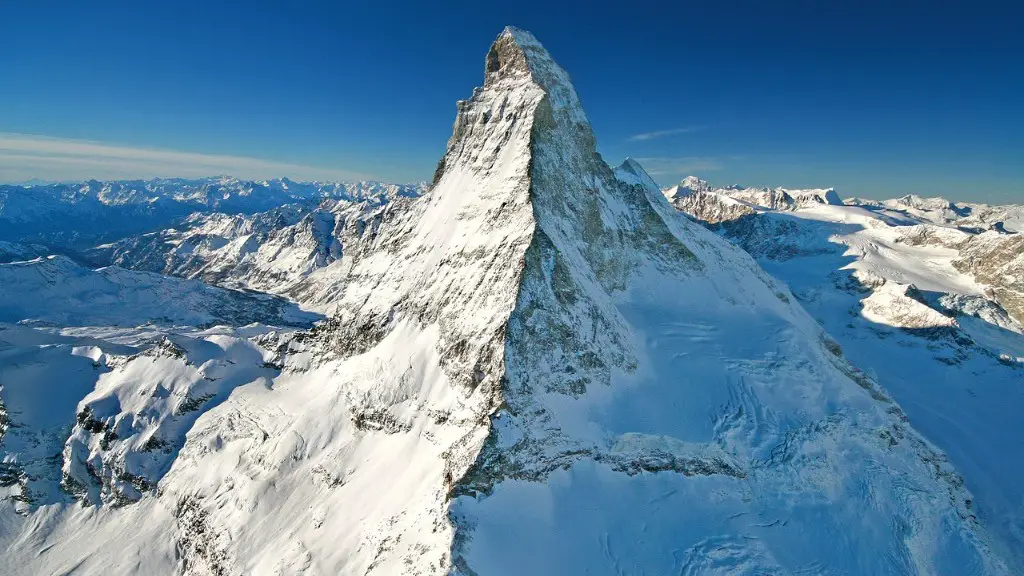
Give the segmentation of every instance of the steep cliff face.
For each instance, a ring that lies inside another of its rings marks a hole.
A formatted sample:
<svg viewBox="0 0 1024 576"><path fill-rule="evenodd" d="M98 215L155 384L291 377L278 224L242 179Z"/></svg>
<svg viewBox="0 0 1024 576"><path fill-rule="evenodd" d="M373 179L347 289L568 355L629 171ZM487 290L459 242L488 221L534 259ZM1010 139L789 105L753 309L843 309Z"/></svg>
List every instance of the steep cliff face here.
<svg viewBox="0 0 1024 576"><path fill-rule="evenodd" d="M60 507L43 526L42 509L11 520L12 555L37 572L67 571L72 566L85 573L170 572L248 574L290 570L356 574L447 573L453 534L447 513L452 487L474 461L489 430L487 416L500 404L508 318L513 310L535 225L530 195L531 146L537 110L547 94L529 78L520 50L508 39L498 41L488 58L487 85L462 104L442 167L428 196L393 200L352 224L352 237L336 259L292 287L298 296L336 311L333 317L307 334L260 334L240 343L225 337L175 337L155 352L112 360L74 412L78 421L64 448L64 490L97 508ZM60 541L39 556L38 538ZM245 219L231 219L226 228L244 233Z"/></svg>
<svg viewBox="0 0 1024 576"><path fill-rule="evenodd" d="M177 517L194 566L221 566L230 572L270 571L299 533L302 550L293 561L310 564L327 573L445 573L450 567L450 543L454 537L447 516L449 492L476 457L488 431L487 415L500 405L507 319L515 304L526 255L535 228L529 193L533 118L546 94L510 68L490 72L485 87L460 105L453 136L431 192L420 199L387 208L359 252L349 252L301 286L317 299L329 298L336 315L310 335L283 343L282 374L273 380L274 394L248 400L233 409L218 408L205 427L191 433L197 438L216 438L241 413L261 413L256 425L267 432L268 441L234 441L243 464L213 465L222 472L194 480L195 471L223 461L222 450L201 449L204 442L186 443L179 459L193 462L167 474L173 483L201 487L204 495ZM260 503L223 513L214 503L237 498L238 492L259 494ZM212 550L189 527L198 521L225 544ZM243 527L273 521L279 535L253 534ZM239 469L266 469L266 481L250 480Z"/></svg>
<svg viewBox="0 0 1024 576"><path fill-rule="evenodd" d="M939 453L907 426L903 413L875 383L842 359L837 346L749 256L676 213L630 162L614 173L595 152L594 140L566 75L527 33L511 30L498 39L520 47L533 81L549 95L538 105L533 132L530 195L536 225L506 337L502 403L491 419L491 432L474 466L456 487L452 517L457 526L454 564L462 574L569 573L613 570L654 573L787 572L804 566L860 572L1004 570L1000 560L991 555L961 482Z"/></svg>
<svg viewBox="0 0 1024 576"><path fill-rule="evenodd" d="M0 543L29 572L241 574L300 573L357 574L781 573L803 570L861 573L1002 573L962 483L942 455L921 438L878 384L844 360L837 345L749 255L674 211L641 167L630 161L614 170L604 163L570 79L531 34L510 28L500 34L486 57L484 86L459 105L454 130L429 194L386 204L360 227L353 247L288 290L330 308L332 316L308 332L200 333L151 347L152 353L106 359L94 389L77 406L78 422L63 450L66 489L93 506L58 505L3 518Z"/></svg>

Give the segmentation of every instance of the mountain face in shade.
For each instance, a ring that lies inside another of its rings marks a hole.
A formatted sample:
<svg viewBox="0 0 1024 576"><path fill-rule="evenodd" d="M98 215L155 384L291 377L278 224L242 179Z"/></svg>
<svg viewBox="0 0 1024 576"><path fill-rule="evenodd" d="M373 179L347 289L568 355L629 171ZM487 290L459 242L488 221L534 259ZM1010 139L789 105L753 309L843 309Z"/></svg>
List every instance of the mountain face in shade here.
<svg viewBox="0 0 1024 576"><path fill-rule="evenodd" d="M1011 573L974 512L972 497L945 456L913 430L901 408L875 380L852 365L784 285L767 275L748 254L676 211L635 161L613 169L596 153L596 141L570 79L532 35L508 27L486 54L484 85L459 104L453 133L429 191L347 219L358 235L286 292L329 309L331 316L308 331L268 327L172 329L160 339L68 340L44 352L82 359L78 403L62 400L71 434L47 419L45 429L61 456L25 464L5 452L10 472L0 519L0 543L9 561L31 573L339 574L820 573ZM15 393L0 414L18 426L20 443L40 420L45 402ZM9 351L38 356L18 327L0 333ZM2 385L24 391L30 375L11 370ZM35 476L47 476L59 490L32 492Z"/></svg>
<svg viewBox="0 0 1024 576"><path fill-rule="evenodd" d="M1020 369L1024 364L1024 286L1024 236L986 219L1013 212L1013 206L988 207L912 197L882 202L851 198L840 204L818 202L795 208L741 199L742 188L707 189L680 195L681 186L663 190L674 207L748 251L773 276L785 282L801 305L821 323L855 365L880 379L920 431L947 453L973 493L973 507L1000 548L1018 567L1024 560L1024 488L1019 481L1024 465L1000 455L1021 452L1019 415L1024 408Z"/></svg>

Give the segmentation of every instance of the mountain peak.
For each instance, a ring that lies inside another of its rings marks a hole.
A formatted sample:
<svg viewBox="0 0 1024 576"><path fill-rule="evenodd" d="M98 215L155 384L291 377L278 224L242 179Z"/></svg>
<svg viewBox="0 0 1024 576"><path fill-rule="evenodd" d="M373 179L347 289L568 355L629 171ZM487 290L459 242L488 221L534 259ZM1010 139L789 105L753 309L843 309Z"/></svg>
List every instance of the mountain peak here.
<svg viewBox="0 0 1024 576"><path fill-rule="evenodd" d="M531 69L524 46L540 46L536 38L527 32L511 27L506 27L493 43L486 57L486 65L485 88L502 79L526 77L531 76ZM530 51L536 53L537 49Z"/></svg>
<svg viewBox="0 0 1024 576"><path fill-rule="evenodd" d="M559 66L539 41L528 31L509 26L500 33L492 45L486 57L486 71L484 88L490 88L500 81L506 79L517 81L529 79L547 93L553 109L570 111L573 121L577 123L586 123L586 119L577 95L567 72Z"/></svg>
<svg viewBox="0 0 1024 576"><path fill-rule="evenodd" d="M44 470L53 498L39 503L7 436L0 457L18 478L0 492L0 550L27 573L77 572L106 576L137 572L245 574L301 569L337 574L510 574L606 573L622 565L637 573L702 572L788 573L810 565L827 572L1007 573L989 553L963 481L944 457L911 429L907 417L870 377L855 369L788 288L767 274L743 249L672 209L637 162L628 160L613 171L602 159L568 76L529 33L507 27L488 52L485 85L460 104L451 139L430 192L419 199L307 216L277 212L226 241L232 253L263 254L256 237L262 228L298 248L275 273L333 259L285 292L331 314L309 331L293 333L238 315L262 301L226 300L196 280L166 282L164 276L77 267L82 293L97 293L90 278L102 275L103 301L125 304L124 286L143 285L145 292L115 311L147 305L147 317L164 316L164 300L196 301L202 313L180 331L178 320L115 334L139 334L139 347L65 335L51 351L29 341L24 352L50 361L52 371L14 372L25 391L68 374L69 355L83 357L81 392L35 410L46 427L11 429L23 444L45 438L27 471ZM49 298L35 287L61 285L35 272L37 264L0 265L31 280L2 293L31 298L45 311L64 301L81 318L81 298ZM691 192L686 200L721 203L723 216L754 214L754 208L717 192ZM223 187L205 180L185 197L211 201ZM24 522L7 514L12 494L23 497ZM233 326L202 328L221 306ZM177 241L173 249L191 257L206 250ZM209 222L238 229L241 218L225 215ZM70 497L99 509L84 516ZM12 417L31 413L12 402ZM279 214L295 234L277 226ZM685 186L709 187L694 177Z"/></svg>
<svg viewBox="0 0 1024 576"><path fill-rule="evenodd" d="M572 134L595 146L593 134L568 74L561 68L533 35L517 28L506 27L493 42L486 56L484 87L474 89L472 98L458 102L458 112L445 155L438 164L433 180L435 187L457 162L485 170L497 162L496 153L504 147L493 145L510 134L495 128L510 129L520 123L522 143L529 145L531 132L535 123Z"/></svg>
<svg viewBox="0 0 1024 576"><path fill-rule="evenodd" d="M682 179L680 183L680 186L695 192L702 191L710 191L711 188L708 182L701 179L695 176L690 175Z"/></svg>
<svg viewBox="0 0 1024 576"><path fill-rule="evenodd" d="M658 185L642 166L641 164L632 158L628 157L613 171L618 179L629 184L639 184L649 189L658 189Z"/></svg>

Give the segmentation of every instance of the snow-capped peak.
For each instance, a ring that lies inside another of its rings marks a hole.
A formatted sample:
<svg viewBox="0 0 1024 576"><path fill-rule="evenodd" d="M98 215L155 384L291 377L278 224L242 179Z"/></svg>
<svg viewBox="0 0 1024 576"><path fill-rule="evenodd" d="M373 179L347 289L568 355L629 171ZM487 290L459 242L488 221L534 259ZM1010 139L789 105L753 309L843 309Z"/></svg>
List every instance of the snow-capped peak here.
<svg viewBox="0 0 1024 576"><path fill-rule="evenodd" d="M486 59L486 74L484 87L488 88L494 83L504 79L518 80L527 77L547 93L551 105L556 111L566 109L576 122L586 123L586 118L578 97L568 75L552 58L548 52L530 32L513 27L506 27L491 46Z"/></svg>
<svg viewBox="0 0 1024 576"><path fill-rule="evenodd" d="M690 175L682 179L679 186L695 191L706 191L711 189L711 188L708 182L692 175Z"/></svg>
<svg viewBox="0 0 1024 576"><path fill-rule="evenodd" d="M952 208L953 204L945 198L941 197L924 197L914 194L908 194L901 197L888 201L891 205L922 210L944 210Z"/></svg>
<svg viewBox="0 0 1024 576"><path fill-rule="evenodd" d="M651 187L656 188L658 187L655 181L637 161L632 158L627 157L615 170L615 174L620 180L634 184L639 184L645 187Z"/></svg>
<svg viewBox="0 0 1024 576"><path fill-rule="evenodd" d="M746 253L671 209L639 165L629 160L615 171L604 162L568 76L530 34L508 27L488 52L485 85L462 103L431 192L417 199L386 205L367 242L316 273L305 286L336 305L334 316L303 335L175 340L119 361L72 412L77 421L61 455L66 490L99 507L62 507L26 521L0 519L0 549L26 572L103 574L152 573L507 574L736 572L785 573L813 567L819 571L867 573L904 572L1001 572L972 513L970 493L875 381L855 369L785 287L766 274Z"/></svg>

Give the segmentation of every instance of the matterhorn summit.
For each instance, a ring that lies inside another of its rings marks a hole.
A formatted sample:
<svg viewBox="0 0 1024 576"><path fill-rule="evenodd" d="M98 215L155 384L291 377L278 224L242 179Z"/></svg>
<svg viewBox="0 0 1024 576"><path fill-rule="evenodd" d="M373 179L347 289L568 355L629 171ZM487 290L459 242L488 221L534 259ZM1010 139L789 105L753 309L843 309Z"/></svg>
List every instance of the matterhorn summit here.
<svg viewBox="0 0 1024 576"><path fill-rule="evenodd" d="M917 433L881 384L845 360L840 346L808 315L785 286L765 273L747 253L675 210L640 164L630 159L614 169L605 163L569 76L529 32L507 27L487 52L483 86L459 104L452 134L429 191L418 197L399 197L345 225L354 231L332 259L290 291L323 305L327 317L308 330L201 327L138 350L91 341L70 347L96 380L73 405L52 464L40 458L31 472L61 489L32 493L33 479L6 484L0 515L0 548L22 573L131 574L782 574L803 572L865 574L1010 574L973 510L972 497L944 455ZM33 425L8 406L19 435Z"/></svg>

